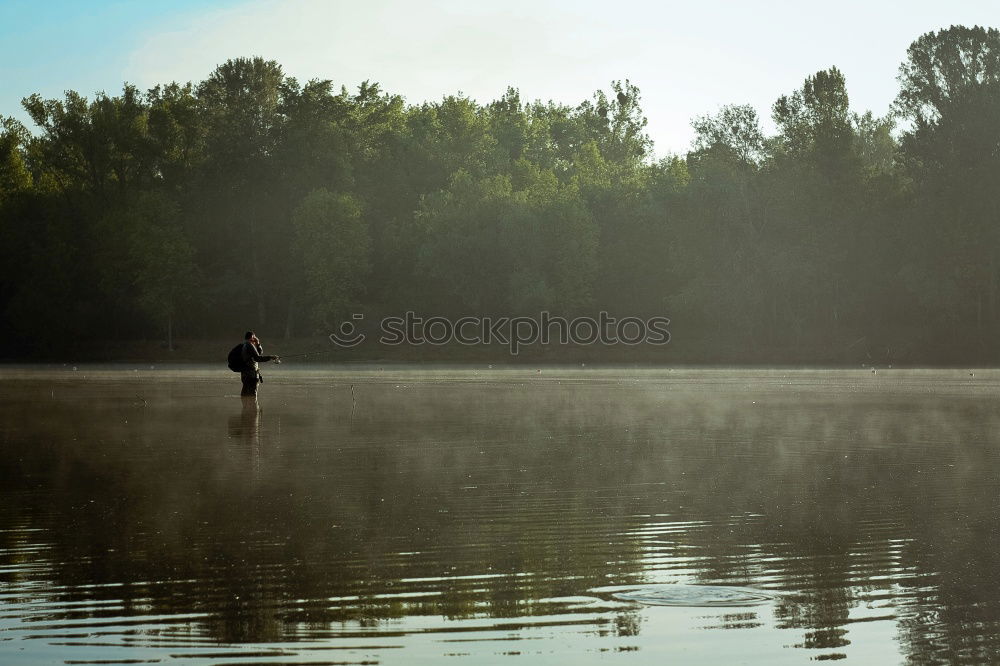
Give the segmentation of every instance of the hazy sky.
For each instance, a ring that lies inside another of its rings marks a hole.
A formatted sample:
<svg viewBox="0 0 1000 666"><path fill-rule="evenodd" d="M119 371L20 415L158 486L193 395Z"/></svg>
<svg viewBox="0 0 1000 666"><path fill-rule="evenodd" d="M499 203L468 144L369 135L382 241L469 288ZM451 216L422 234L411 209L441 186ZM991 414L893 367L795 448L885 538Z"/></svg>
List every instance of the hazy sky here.
<svg viewBox="0 0 1000 666"><path fill-rule="evenodd" d="M956 24L1000 26L1000 3L996 0L806 2L802 0L662 2L567 0L440 1L240 0L145 0L130 2L59 0L0 0L0 113L28 120L20 107L21 98L36 91L50 98L69 88L89 96L100 90L116 94L125 80L145 88L168 81L200 81L227 58L256 55L279 61L287 73L301 79L324 78L352 88L367 78L414 103L462 92L484 103L501 96L508 85L520 88L522 97L577 104L616 79L629 79L639 86L657 154L687 151L692 137L690 120L730 103L751 103L767 119L774 99L799 87L806 76L834 65L845 73L853 110L885 114L897 90L896 74L909 44L922 33Z"/></svg>

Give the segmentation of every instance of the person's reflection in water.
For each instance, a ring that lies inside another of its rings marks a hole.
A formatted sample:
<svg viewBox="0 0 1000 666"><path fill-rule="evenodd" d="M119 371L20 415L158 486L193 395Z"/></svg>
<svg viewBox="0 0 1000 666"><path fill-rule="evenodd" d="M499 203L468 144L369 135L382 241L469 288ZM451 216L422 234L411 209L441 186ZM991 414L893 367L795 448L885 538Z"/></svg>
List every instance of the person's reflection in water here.
<svg viewBox="0 0 1000 666"><path fill-rule="evenodd" d="M260 410L256 396L242 396L242 413L231 416L229 420L229 437L235 439L239 438L250 454L250 458L254 474L258 472L260 461Z"/></svg>

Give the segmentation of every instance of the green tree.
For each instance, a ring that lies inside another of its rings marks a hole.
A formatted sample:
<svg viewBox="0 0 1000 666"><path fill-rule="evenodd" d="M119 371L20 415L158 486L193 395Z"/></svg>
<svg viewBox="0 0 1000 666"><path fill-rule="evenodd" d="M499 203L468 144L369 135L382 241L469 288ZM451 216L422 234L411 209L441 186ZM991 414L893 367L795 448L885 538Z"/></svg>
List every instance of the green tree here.
<svg viewBox="0 0 1000 666"><path fill-rule="evenodd" d="M102 205L112 204L116 196L124 196L149 186L156 175L155 161L148 133L148 107L142 94L133 86L126 84L120 97L110 97L102 92L91 102L73 91L67 91L64 100L43 100L37 93L23 100L24 107L43 132L36 142L44 167L67 196L79 192L94 198Z"/></svg>
<svg viewBox="0 0 1000 666"><path fill-rule="evenodd" d="M318 330L329 331L354 308L359 307L370 268L370 240L367 226L358 199L348 194L334 193L321 189L308 194L297 207L292 216L295 232L296 248L302 270L303 300L313 326Z"/></svg>
<svg viewBox="0 0 1000 666"><path fill-rule="evenodd" d="M29 141L29 135L26 129L17 121L13 118L0 116L0 206L5 199L17 193L28 189L33 183L25 161L24 151Z"/></svg>
<svg viewBox="0 0 1000 666"><path fill-rule="evenodd" d="M274 195L274 156L284 117L280 112L281 92L284 78L280 64L257 57L233 59L219 66L197 88L197 96L205 127L205 144L207 155L200 174L202 189L197 193L200 224L208 231L202 241L213 262L209 273L232 278L219 280L211 299L217 302L248 301L253 304L257 321L262 325L266 323L272 283L279 281L283 266L271 255L273 249L280 248L288 235L287 212L275 207L278 202Z"/></svg>
<svg viewBox="0 0 1000 666"><path fill-rule="evenodd" d="M176 319L181 309L192 301L200 280L193 246L188 241L177 219L178 208L163 196L147 195L138 201L131 211L135 221L128 243L128 264L132 269L132 282L136 292L137 305L155 322L165 327L167 345L170 351L174 350L174 328Z"/></svg>
<svg viewBox="0 0 1000 666"><path fill-rule="evenodd" d="M200 111L192 83L182 85L172 83L167 85L157 86L148 91L147 96L149 107L147 124L149 136L156 158L156 176L172 189L179 193L190 187L190 180L206 157L204 118Z"/></svg>
<svg viewBox="0 0 1000 666"><path fill-rule="evenodd" d="M959 344L970 339L969 329L962 322L974 322L971 338L981 346L994 337L1000 324L1000 297L998 285L1000 269L998 221L1000 217L1000 197L996 185L1000 176L1000 31L990 28L955 26L920 36L909 48L899 74L900 92L895 103L899 114L909 126L902 139L902 152L914 192L906 236L926 238L932 253L911 252L907 269L907 284L930 282L955 285L956 298L943 299L930 309L925 298L917 299L930 326Z"/></svg>
<svg viewBox="0 0 1000 666"><path fill-rule="evenodd" d="M996 94L996 87L1000 81L1000 31L994 28L951 26L950 28L922 35L908 47L906 61L901 65L899 73L900 91L896 100L896 106L902 116L912 121L917 129L937 123L954 109Z"/></svg>
<svg viewBox="0 0 1000 666"><path fill-rule="evenodd" d="M773 106L772 114L779 131L775 149L784 155L801 158L808 157L811 164L829 178L839 177L844 169L850 169L843 162L849 158L853 134L850 121L849 100L844 76L837 67L815 73L806 79L801 89L778 99Z"/></svg>
<svg viewBox="0 0 1000 666"><path fill-rule="evenodd" d="M751 105L726 105L714 116L701 116L692 121L692 125L696 132L696 136L693 146L697 153L719 152L727 154L738 163L750 166L761 164L765 156L764 136L760 127L756 110Z"/></svg>
<svg viewBox="0 0 1000 666"><path fill-rule="evenodd" d="M415 220L423 233L418 268L425 290L434 296L428 303L436 309L457 314L482 313L529 313L544 309L569 313L590 304L596 269L597 229L576 184L561 184L555 175L522 159L514 164L512 176L498 175L477 179L463 170L456 173L448 188L423 199Z"/></svg>

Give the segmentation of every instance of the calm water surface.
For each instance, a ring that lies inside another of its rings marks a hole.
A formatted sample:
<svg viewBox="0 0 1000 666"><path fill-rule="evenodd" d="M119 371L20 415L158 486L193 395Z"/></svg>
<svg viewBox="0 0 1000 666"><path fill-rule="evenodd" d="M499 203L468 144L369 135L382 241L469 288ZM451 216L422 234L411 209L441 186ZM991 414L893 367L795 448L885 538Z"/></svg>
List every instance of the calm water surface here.
<svg viewBox="0 0 1000 666"><path fill-rule="evenodd" d="M802 371L348 368L312 371L287 364L266 371L259 410L242 408L238 377L225 370L162 368L0 369L0 663L661 664L778 664L840 659L859 664L1000 664L1000 516L1000 371Z"/></svg>

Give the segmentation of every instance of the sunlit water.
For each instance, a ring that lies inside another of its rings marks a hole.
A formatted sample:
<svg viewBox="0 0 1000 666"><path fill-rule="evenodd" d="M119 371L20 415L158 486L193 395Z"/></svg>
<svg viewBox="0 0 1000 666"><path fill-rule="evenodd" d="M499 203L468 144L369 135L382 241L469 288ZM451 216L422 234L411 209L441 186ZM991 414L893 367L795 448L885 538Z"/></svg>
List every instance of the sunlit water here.
<svg viewBox="0 0 1000 666"><path fill-rule="evenodd" d="M160 368L0 369L0 663L662 664L780 664L842 659L861 664L1000 663L1000 603L998 535L1000 491L1000 372L869 370L444 369L356 367L311 371L286 365L267 369L258 411L241 405L238 376L223 370Z"/></svg>

